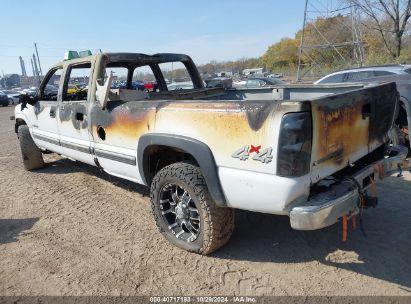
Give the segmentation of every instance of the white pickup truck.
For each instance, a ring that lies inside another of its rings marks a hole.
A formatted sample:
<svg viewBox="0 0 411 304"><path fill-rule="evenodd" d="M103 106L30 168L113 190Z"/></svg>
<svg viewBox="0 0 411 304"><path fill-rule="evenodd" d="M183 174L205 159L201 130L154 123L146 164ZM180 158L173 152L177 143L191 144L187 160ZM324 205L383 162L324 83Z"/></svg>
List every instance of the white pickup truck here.
<svg viewBox="0 0 411 304"><path fill-rule="evenodd" d="M205 255L224 245L231 236L234 226L234 208L289 216L292 228L302 230L315 230L334 224L343 216L351 217L359 212L360 200L365 205L376 202L367 196L367 190L375 177L410 166L406 160L407 148L390 145L389 133L396 115L398 94L394 83L368 87L360 84L336 87L328 86L288 86L241 90L231 89L206 89L190 56L174 54L105 53L61 62L52 67L45 77L35 97L24 97L15 110L15 130L19 138L25 169L30 170L44 167L42 153L53 152L74 160L97 166L109 174L151 187L151 201L154 218L163 236L176 246ZM193 89L172 91L168 89L161 66L170 62L183 64L193 84ZM149 93L133 87L133 72L142 67L151 70L156 80L157 89ZM125 88L112 89L113 69L120 68L126 71ZM45 90L47 86L59 86L56 91Z"/></svg>

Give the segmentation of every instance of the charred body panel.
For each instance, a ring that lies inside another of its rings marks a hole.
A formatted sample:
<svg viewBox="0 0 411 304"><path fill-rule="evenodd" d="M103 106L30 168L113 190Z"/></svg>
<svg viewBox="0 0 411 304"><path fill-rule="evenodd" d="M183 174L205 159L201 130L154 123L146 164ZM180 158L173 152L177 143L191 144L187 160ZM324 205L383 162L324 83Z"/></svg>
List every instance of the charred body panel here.
<svg viewBox="0 0 411 304"><path fill-rule="evenodd" d="M388 141L388 132L392 126L394 118L394 113L397 103L397 95L395 84L392 83L337 95L312 101L313 133L312 172L312 180L315 182L355 162L363 156L368 154Z"/></svg>
<svg viewBox="0 0 411 304"><path fill-rule="evenodd" d="M95 142L130 149L134 149L138 146L140 137L148 133L159 133L170 134L188 137L204 142L216 153L215 157L218 165L236 167L240 166L246 168L254 164L250 162L238 163L230 155L242 145L251 145L276 148L275 127L271 119L275 116L277 121L281 120L282 115L286 112L308 110L310 106L306 103L273 102L228 102L224 103L208 101L144 101L128 102L116 101L109 103L106 110L102 110L99 106L94 105L91 111L91 131ZM256 163L253 166L257 166L271 174L275 173L275 161L273 166ZM100 138L98 132L101 126L105 131L105 139Z"/></svg>

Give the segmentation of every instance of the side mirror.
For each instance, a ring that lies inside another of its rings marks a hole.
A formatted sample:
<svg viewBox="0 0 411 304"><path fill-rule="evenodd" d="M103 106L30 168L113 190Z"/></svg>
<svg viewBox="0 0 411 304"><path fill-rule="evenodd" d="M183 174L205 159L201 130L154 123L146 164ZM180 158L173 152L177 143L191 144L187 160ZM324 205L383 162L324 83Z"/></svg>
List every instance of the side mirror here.
<svg viewBox="0 0 411 304"><path fill-rule="evenodd" d="M31 96L27 94L23 94L20 96L20 100L22 107L22 109L26 107L27 104L33 105L36 104L39 99L38 95Z"/></svg>
<svg viewBox="0 0 411 304"><path fill-rule="evenodd" d="M113 79L113 72L111 71L107 79L106 80L103 85L100 85L98 79L96 82L97 89L96 92L96 98L103 110L106 108L109 97L109 95Z"/></svg>

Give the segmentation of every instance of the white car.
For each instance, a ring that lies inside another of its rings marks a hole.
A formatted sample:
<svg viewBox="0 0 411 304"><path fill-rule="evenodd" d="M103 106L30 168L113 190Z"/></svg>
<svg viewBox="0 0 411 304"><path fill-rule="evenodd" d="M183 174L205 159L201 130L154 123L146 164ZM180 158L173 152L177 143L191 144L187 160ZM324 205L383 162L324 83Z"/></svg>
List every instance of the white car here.
<svg viewBox="0 0 411 304"><path fill-rule="evenodd" d="M178 90L184 90L193 89L193 83L190 81L186 81L188 82L174 82L167 84L167 87L169 91Z"/></svg>
<svg viewBox="0 0 411 304"><path fill-rule="evenodd" d="M327 84L336 83L355 82L375 77L383 76L396 75L411 75L411 65L403 65L397 64L395 65L387 65L366 67L339 71L325 76L314 83L315 84Z"/></svg>

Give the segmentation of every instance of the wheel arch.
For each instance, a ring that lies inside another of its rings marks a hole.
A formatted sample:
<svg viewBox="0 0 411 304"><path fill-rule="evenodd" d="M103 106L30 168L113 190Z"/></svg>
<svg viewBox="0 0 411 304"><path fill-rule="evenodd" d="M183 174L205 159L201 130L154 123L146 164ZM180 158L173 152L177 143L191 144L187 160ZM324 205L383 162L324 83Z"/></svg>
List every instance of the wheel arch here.
<svg viewBox="0 0 411 304"><path fill-rule="evenodd" d="M16 118L15 123L15 132L17 135L19 126L23 125L27 125L26 121L24 119L20 118Z"/></svg>
<svg viewBox="0 0 411 304"><path fill-rule="evenodd" d="M199 166L204 177L210 194L217 205L226 207L226 202L219 179L215 160L210 149L205 143L189 137L177 135L160 133L156 133L154 134L148 134L141 136L138 143L137 156L138 167L141 177L146 185L150 185L152 178L149 165L152 154L152 147L159 147L163 148L163 151L175 151L175 153L181 153L191 157L194 162Z"/></svg>

